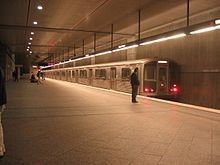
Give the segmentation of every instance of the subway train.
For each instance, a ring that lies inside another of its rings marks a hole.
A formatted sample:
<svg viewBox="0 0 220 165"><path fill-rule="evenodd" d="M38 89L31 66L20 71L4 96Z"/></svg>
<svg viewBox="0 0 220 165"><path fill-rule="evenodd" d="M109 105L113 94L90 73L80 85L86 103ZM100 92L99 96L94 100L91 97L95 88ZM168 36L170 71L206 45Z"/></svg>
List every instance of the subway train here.
<svg viewBox="0 0 220 165"><path fill-rule="evenodd" d="M134 69L138 66L138 77L140 82L139 91L139 95L149 96L154 97L168 99L177 99L180 93L180 67L175 63L171 61L167 60L141 59L142 60L125 61L91 65L62 68L56 69L44 70L46 77L54 79L87 85L102 88L124 92L131 93L130 76Z"/></svg>

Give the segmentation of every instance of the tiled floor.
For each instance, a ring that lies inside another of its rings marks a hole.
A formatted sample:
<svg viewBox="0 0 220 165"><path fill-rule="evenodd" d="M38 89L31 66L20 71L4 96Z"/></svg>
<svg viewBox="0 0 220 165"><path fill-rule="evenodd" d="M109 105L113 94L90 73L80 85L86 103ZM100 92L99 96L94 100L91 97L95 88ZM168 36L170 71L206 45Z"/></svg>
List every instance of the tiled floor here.
<svg viewBox="0 0 220 165"><path fill-rule="evenodd" d="M5 135L5 140L7 152L4 158L0 160L0 165L79 165L83 164L100 165L220 165L220 115L158 102L145 99L138 98L139 104L131 104L129 95L118 94L71 83L51 80L45 80L42 85L32 84L27 81L22 81L17 83L11 82L8 83L8 107L3 116L3 124Z"/></svg>

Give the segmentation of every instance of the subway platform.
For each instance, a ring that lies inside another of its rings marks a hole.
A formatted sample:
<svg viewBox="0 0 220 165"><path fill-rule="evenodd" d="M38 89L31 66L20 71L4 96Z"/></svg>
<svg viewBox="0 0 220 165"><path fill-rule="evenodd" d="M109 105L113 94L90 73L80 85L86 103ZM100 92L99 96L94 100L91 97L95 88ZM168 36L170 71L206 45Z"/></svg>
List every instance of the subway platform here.
<svg viewBox="0 0 220 165"><path fill-rule="evenodd" d="M4 158L0 160L0 165L110 165L220 165L220 113L210 112L202 110L160 102L146 98L142 98L138 97L139 104L132 104L130 100L130 95L122 94L111 91L98 89L77 84L47 79L39 85L25 80L18 82L7 82L8 102L7 109L3 115L3 123L6 151Z"/></svg>

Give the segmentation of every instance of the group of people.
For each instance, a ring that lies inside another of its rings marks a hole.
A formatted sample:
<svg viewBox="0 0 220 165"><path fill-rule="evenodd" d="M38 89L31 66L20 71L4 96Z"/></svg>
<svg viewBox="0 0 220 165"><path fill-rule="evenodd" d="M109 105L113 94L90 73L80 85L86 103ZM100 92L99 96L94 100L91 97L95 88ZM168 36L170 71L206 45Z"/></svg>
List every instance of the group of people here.
<svg viewBox="0 0 220 165"><path fill-rule="evenodd" d="M39 71L38 71L36 75L37 76L37 80L35 77L35 74L32 72L30 80L31 83L34 83L41 84L41 77L43 81L44 79L45 81L45 77L43 72Z"/></svg>

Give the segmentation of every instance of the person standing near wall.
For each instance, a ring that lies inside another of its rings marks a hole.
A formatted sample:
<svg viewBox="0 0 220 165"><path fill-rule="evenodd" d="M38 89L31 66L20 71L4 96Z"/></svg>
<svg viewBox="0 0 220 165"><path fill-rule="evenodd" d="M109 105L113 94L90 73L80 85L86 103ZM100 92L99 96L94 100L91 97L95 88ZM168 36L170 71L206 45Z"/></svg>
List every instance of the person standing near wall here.
<svg viewBox="0 0 220 165"><path fill-rule="evenodd" d="M132 103L138 103L136 100L136 95L137 97L139 83L138 76L138 70L137 66L134 70L134 71L131 76L130 82L132 87Z"/></svg>
<svg viewBox="0 0 220 165"><path fill-rule="evenodd" d="M3 134L3 130L2 126L1 117L3 112L6 107L7 100L6 91L5 81L3 73L3 71L0 67L0 158L2 158L3 157L5 152L5 148Z"/></svg>

